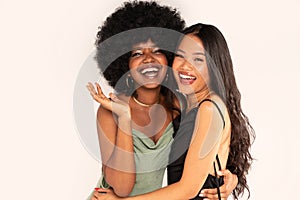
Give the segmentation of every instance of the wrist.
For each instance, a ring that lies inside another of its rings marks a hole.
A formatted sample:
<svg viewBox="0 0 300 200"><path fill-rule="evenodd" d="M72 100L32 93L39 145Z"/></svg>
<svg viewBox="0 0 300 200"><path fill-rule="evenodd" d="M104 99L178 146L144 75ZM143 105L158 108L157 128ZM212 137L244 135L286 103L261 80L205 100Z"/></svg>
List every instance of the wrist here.
<svg viewBox="0 0 300 200"><path fill-rule="evenodd" d="M119 116L117 120L117 124L118 128L122 130L122 131L128 135L131 135L131 116L129 112L129 114L127 113L122 114L124 115Z"/></svg>
<svg viewBox="0 0 300 200"><path fill-rule="evenodd" d="M123 120L124 120L127 121L125 120L130 121L131 119L131 112L129 111L124 112L126 111L123 112L123 113L118 116L118 121Z"/></svg>

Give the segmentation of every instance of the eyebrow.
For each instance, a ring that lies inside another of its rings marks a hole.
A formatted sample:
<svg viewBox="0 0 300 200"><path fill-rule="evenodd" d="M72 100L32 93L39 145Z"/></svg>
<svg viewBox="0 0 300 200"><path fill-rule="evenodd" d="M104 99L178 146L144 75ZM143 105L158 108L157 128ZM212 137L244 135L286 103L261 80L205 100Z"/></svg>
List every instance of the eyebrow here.
<svg viewBox="0 0 300 200"><path fill-rule="evenodd" d="M201 55L205 56L206 55L202 52L195 52L191 54L196 55ZM186 53L186 52L180 49L178 49L177 52L179 52Z"/></svg>
<svg viewBox="0 0 300 200"><path fill-rule="evenodd" d="M186 52L180 49L177 49L177 52L181 52L184 53Z"/></svg>
<svg viewBox="0 0 300 200"><path fill-rule="evenodd" d="M205 54L201 52L196 52L192 54L195 55L201 55L205 56Z"/></svg>
<svg viewBox="0 0 300 200"><path fill-rule="evenodd" d="M158 48L160 47L154 45L152 46L138 47L133 47L132 50L141 50L147 48Z"/></svg>

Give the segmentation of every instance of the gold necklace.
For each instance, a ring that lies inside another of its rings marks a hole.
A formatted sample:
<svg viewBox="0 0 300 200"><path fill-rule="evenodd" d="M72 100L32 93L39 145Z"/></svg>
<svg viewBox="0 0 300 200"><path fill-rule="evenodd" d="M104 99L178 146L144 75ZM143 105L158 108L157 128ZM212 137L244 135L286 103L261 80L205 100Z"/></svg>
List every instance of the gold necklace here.
<svg viewBox="0 0 300 200"><path fill-rule="evenodd" d="M132 97L135 102L141 106L145 107L149 107L153 105L158 103L159 101L158 99L155 103L151 104L146 104L139 101L133 96L134 97Z"/></svg>

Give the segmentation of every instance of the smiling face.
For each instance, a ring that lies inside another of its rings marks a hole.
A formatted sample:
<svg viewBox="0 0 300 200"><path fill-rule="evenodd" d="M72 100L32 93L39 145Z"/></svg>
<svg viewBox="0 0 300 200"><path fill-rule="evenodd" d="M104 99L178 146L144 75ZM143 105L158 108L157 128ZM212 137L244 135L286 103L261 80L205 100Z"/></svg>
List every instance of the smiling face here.
<svg viewBox="0 0 300 200"><path fill-rule="evenodd" d="M139 86L150 88L154 88L159 86L163 80L166 74L167 70L167 58L155 44L149 39L147 42L143 43L136 44L133 48L129 62L130 73L135 82Z"/></svg>
<svg viewBox="0 0 300 200"><path fill-rule="evenodd" d="M206 92L208 89L209 77L204 48L202 43L200 39L196 36L191 34L189 34L184 37L179 46L177 50L175 58L172 67L174 71L174 75L179 87L179 89L182 93L187 94L202 92Z"/></svg>

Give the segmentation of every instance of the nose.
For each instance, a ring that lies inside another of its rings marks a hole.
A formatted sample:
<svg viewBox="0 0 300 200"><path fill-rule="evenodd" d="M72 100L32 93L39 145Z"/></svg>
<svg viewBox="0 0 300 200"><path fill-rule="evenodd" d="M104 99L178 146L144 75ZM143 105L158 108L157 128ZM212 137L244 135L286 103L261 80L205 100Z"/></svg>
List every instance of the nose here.
<svg viewBox="0 0 300 200"><path fill-rule="evenodd" d="M150 63L154 62L155 59L154 58L151 52L146 52L144 55L144 57L143 62L146 63Z"/></svg>
<svg viewBox="0 0 300 200"><path fill-rule="evenodd" d="M186 59L182 60L182 61L179 66L179 69L184 71L188 71L192 70L193 67L191 63Z"/></svg>

